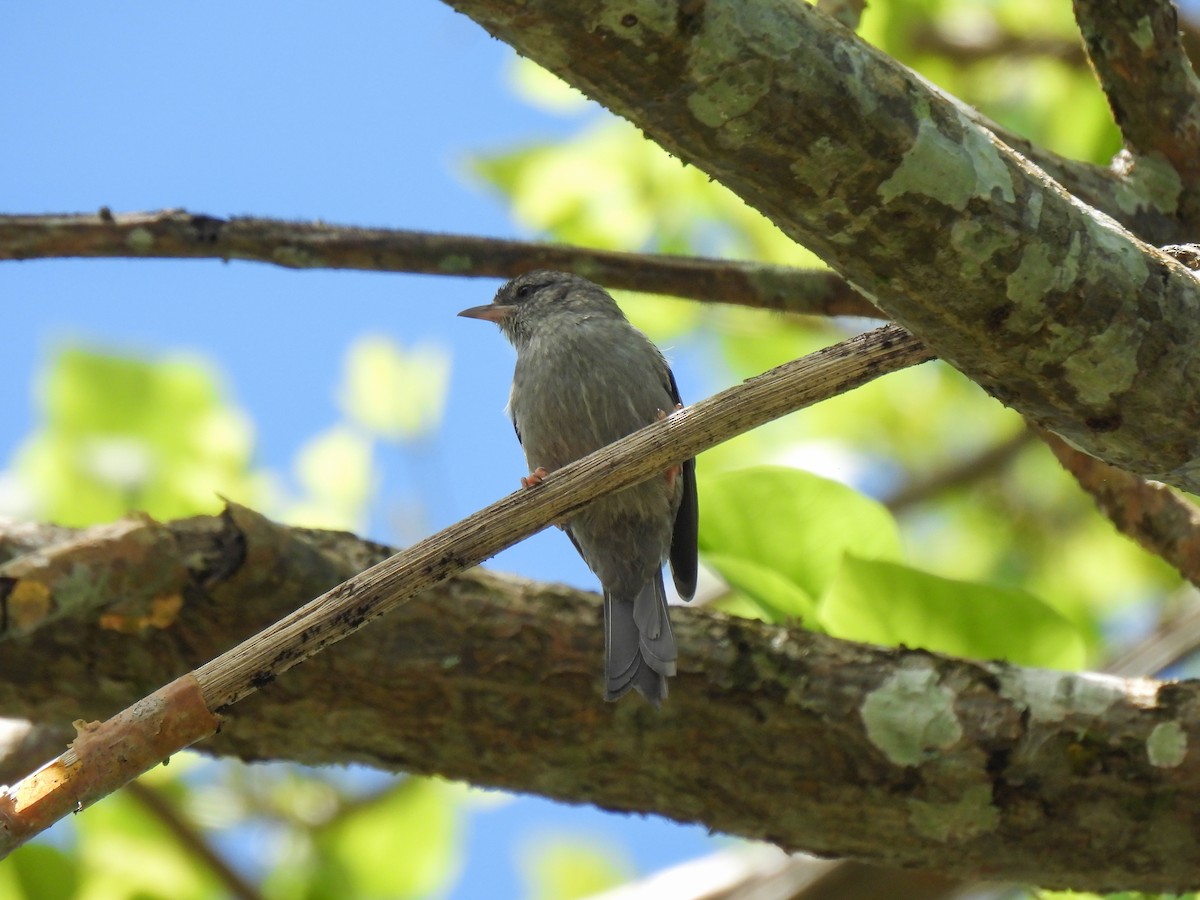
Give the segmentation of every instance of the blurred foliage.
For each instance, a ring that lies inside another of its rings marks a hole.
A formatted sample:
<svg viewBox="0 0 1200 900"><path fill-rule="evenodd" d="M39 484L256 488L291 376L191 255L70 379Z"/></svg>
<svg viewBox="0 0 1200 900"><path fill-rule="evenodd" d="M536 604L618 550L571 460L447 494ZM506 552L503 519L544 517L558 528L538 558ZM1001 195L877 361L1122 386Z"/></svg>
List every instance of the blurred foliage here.
<svg viewBox="0 0 1200 900"><path fill-rule="evenodd" d="M338 394L340 405L346 417L364 429L393 441L415 440L435 432L440 424L448 386L450 367L450 353L440 345L428 343L404 349L386 336L375 335L361 338L347 352L345 380Z"/></svg>
<svg viewBox="0 0 1200 900"><path fill-rule="evenodd" d="M115 520L129 510L138 509L166 518L219 510L221 494L251 505L260 500L259 486L249 469L253 430L244 415L224 402L218 382L207 366L194 359L170 357L154 362L77 347L62 349L39 381L38 400L42 424L18 451L14 472L29 496L30 514L70 526Z"/></svg>
<svg viewBox="0 0 1200 900"><path fill-rule="evenodd" d="M1193 900L1200 895L1195 893L1177 894L1149 894L1142 892L1119 892L1102 896L1109 900ZM1066 891L1036 891L1033 895L1034 900L1100 900L1101 896L1093 893Z"/></svg>
<svg viewBox="0 0 1200 900"><path fill-rule="evenodd" d="M1155 612L1180 581L1172 571L1116 534L1043 448L1034 443L1009 465L932 494L894 516L885 498L1013 436L1022 421L947 366L933 364L899 373L718 447L700 459L703 554L734 590L725 605L774 621L796 619L836 634L1067 667L1100 661L1130 610ZM173 355L150 361L78 346L60 350L39 378L40 423L0 480L0 503L24 516L74 524L110 521L135 508L165 518L217 510L223 495L296 523L361 529L381 486L376 460L381 443L409 450L427 441L440 425L450 357L438 346L405 347L371 335L350 348L337 398L342 415L297 449L292 480L253 468L253 428L204 362ZM253 863L246 875L269 898L414 897L448 894L463 864L463 819L474 803L464 790L435 781L209 762L183 755L145 778L220 855ZM553 114L578 117L575 138L477 154L471 170L508 204L527 231L589 246L743 258L814 267L819 261L698 170L684 166L534 65L515 61L511 77L520 94ZM1069 5L1032 0L871 0L860 35L1011 130L1064 155L1104 163L1119 146L1103 97L1082 59ZM225 895L217 877L128 794L117 794L14 855L0 870L0 898L207 898ZM638 295L620 297L632 319L657 339L706 361L682 387L690 399L815 349L859 329L862 322L809 320ZM629 877L632 869L616 852L557 836L532 843L522 861L529 898L581 897ZM1090 894L1040 893L1056 900Z"/></svg>
<svg viewBox="0 0 1200 900"><path fill-rule="evenodd" d="M900 564L865 560L848 554L821 602L818 621L834 635L878 644L916 646L970 658L1009 660L1018 664L1071 670L1081 668L1084 661L1084 641L1075 626L1041 599L1023 590L941 578Z"/></svg>
<svg viewBox="0 0 1200 900"><path fill-rule="evenodd" d="M574 900L591 896L616 887L630 879L634 873L633 867L619 850L605 845L603 841L581 837L572 839L561 835L537 837L528 846L520 861L525 883L524 896L530 900Z"/></svg>
<svg viewBox="0 0 1200 900"><path fill-rule="evenodd" d="M20 485L21 515L78 526L110 521L136 509L164 519L218 511L226 496L293 524L347 528L364 528L378 475L373 452L380 441L407 448L431 437L440 423L450 363L448 351L432 344L408 349L385 337L365 336L348 349L337 397L345 416L297 448L294 471L298 494L289 493L278 474L252 470L252 429L207 364L171 354L152 360L72 345L56 352L39 378L40 425L19 451L4 483ZM321 773L287 765L251 767L234 762L196 766L196 758L184 753L143 778L202 839L218 846L254 843L263 862L257 876L266 897L293 900L429 897L447 891L461 865L460 821L466 790L435 780L385 778L366 793L363 774ZM221 882L186 846L169 839L161 821L128 792L117 792L79 818L57 826L47 838L19 849L0 870L0 897L32 900L137 898L141 900L185 900L225 896ZM198 767L206 775L201 782L191 778Z"/></svg>

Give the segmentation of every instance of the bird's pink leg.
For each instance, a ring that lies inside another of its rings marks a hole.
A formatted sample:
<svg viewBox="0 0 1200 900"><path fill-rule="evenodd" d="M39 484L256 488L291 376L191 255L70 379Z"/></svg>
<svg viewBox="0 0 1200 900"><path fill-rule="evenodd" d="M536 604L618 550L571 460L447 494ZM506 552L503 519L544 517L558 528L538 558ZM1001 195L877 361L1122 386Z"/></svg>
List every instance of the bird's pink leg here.
<svg viewBox="0 0 1200 900"><path fill-rule="evenodd" d="M526 489L532 488L542 483L543 479L550 473L542 466L538 466L529 476L525 476L521 478L521 486Z"/></svg>
<svg viewBox="0 0 1200 900"><path fill-rule="evenodd" d="M682 465L676 465L669 468L664 471L664 476L667 482L668 492L673 493L675 488L675 483L682 471ZM657 412L656 421L662 421L668 417L668 413L660 409ZM683 403L677 403L675 407L675 411L683 409Z"/></svg>

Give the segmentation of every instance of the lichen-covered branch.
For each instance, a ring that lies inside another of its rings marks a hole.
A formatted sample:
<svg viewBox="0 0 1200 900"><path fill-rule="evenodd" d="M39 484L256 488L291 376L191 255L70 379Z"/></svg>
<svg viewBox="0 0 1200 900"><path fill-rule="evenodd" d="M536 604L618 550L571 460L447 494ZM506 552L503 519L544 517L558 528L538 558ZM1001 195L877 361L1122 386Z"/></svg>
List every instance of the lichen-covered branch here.
<svg viewBox="0 0 1200 900"><path fill-rule="evenodd" d="M595 596L475 569L416 598L348 641L298 667L225 713L222 729L203 746L209 752L319 764L357 762L669 817L813 852L940 871L947 876L1014 880L1089 889L1167 890L1200 886L1200 686L1039 671L859 645L699 610L674 609L682 671L662 714L642 703L603 704L594 675L604 640ZM0 713L53 722L106 716L157 683L206 659L212 648L241 638L391 550L346 535L285 528L233 509L224 516L136 526L163 532L152 544L174 550L183 603L174 618L133 633L113 627L134 603L151 604L154 597L106 592L107 601L4 645L0 658ZM76 557L89 584L105 585L147 545L109 529L77 533L70 544L41 548L45 555ZM737 780L723 778L736 760Z"/></svg>
<svg viewBox="0 0 1200 900"><path fill-rule="evenodd" d="M1116 528L1149 552L1163 559L1194 585L1200 588L1200 507L1167 485L1146 480L1082 453L1054 435L1043 433L1043 439L1062 465L1093 498L1100 511L1112 521Z"/></svg>
<svg viewBox="0 0 1200 900"><path fill-rule="evenodd" d="M808 5L777 0L686 0L649 4L599 0L529 0L519 5L493 0L447 0L495 34L634 123L671 152L711 174L822 258L950 362L1006 404L1100 458L1127 469L1191 489L1200 489L1200 285L1184 268L1078 202L924 81Z"/></svg>
<svg viewBox="0 0 1200 900"><path fill-rule="evenodd" d="M1200 209L1200 85L1185 50L1175 5L1168 0L1073 0L1074 11L1092 66L1100 81L1127 147L1134 158L1157 157L1166 161L1176 174L1181 188L1182 218L1195 223Z"/></svg>
<svg viewBox="0 0 1200 900"><path fill-rule="evenodd" d="M96 214L58 215L0 215L0 261L51 258L152 258L245 260L294 268L324 268L508 278L538 267L574 272L612 288L642 291L793 313L880 317L879 311L835 273L750 262L663 255L626 253L564 245L391 229L374 229L246 217L225 219L173 209L143 213L114 213L104 210Z"/></svg>

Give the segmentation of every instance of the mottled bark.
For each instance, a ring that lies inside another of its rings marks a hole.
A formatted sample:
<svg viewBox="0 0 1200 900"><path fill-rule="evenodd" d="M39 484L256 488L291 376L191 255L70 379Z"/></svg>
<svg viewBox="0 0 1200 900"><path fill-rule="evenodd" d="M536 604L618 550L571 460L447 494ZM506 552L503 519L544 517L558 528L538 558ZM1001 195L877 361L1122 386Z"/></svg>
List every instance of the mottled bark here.
<svg viewBox="0 0 1200 900"><path fill-rule="evenodd" d="M595 596L475 570L441 585L225 712L223 729L204 746L209 752L319 764L357 761L388 769L428 773L615 809L656 813L792 848L968 877L1000 878L1087 889L1169 890L1200 885L1200 686L1040 671L860 645L698 610L674 609L682 669L662 714L639 702L604 704L600 699L601 615ZM160 526L146 520L80 533L69 544L41 549L77 577L59 590L89 595L67 614L0 641L0 714L57 724L104 717L390 551L348 535L284 529L242 510ZM184 598L170 617L149 615L167 594Z"/></svg>
<svg viewBox="0 0 1200 900"><path fill-rule="evenodd" d="M1074 12L1093 68L1103 88L1131 159L1144 160L1152 166L1156 161L1166 161L1180 183L1180 220L1191 224L1192 238L1200 221L1200 85L1184 47L1177 9L1170 0L1073 0Z"/></svg>
<svg viewBox="0 0 1200 900"><path fill-rule="evenodd" d="M1163 484L1145 480L1080 452L1053 435L1044 434L1045 442L1063 466L1093 498L1099 510L1112 521L1117 529L1149 552L1163 559L1193 584L1200 588L1200 508L1192 500Z"/></svg>

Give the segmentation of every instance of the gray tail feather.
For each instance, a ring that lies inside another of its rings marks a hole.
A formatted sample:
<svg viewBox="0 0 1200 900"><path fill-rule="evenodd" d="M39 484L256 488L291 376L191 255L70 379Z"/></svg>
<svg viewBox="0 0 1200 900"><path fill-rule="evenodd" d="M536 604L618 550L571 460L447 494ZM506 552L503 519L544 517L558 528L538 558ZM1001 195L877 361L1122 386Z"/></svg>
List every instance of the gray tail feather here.
<svg viewBox="0 0 1200 900"><path fill-rule="evenodd" d="M662 577L659 571L641 590L632 602L615 598L606 590L604 597L606 649L606 700L615 700L634 688L657 707L667 695L667 676L675 674L676 645L670 623Z"/></svg>

